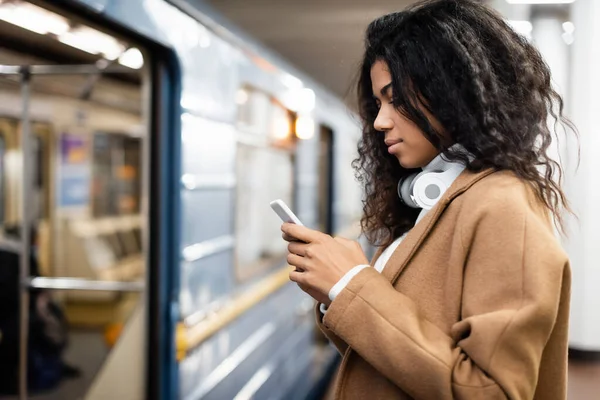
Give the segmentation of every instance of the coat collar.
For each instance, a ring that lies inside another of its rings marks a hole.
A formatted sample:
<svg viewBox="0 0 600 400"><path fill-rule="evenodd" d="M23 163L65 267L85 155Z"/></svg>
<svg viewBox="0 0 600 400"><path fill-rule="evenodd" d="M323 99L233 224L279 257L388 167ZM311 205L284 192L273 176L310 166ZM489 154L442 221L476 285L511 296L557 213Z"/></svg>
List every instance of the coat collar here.
<svg viewBox="0 0 600 400"><path fill-rule="evenodd" d="M431 231L440 217L451 202L477 182L487 176L493 173L494 169L487 169L476 173L466 170L461 173L444 194L435 206L424 216L422 220L409 231L402 242L394 252L381 273L394 284L416 251L427 236ZM380 248L373 257L372 266L384 249Z"/></svg>

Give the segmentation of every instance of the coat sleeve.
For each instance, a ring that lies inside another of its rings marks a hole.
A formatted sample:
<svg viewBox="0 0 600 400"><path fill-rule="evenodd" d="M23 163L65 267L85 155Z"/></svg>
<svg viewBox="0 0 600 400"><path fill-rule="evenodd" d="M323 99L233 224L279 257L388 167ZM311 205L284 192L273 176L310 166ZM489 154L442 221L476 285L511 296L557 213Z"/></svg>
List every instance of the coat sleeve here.
<svg viewBox="0 0 600 400"><path fill-rule="evenodd" d="M372 268L365 269L355 276L329 307L323 322L326 328L346 343L377 370L414 398L426 399L530 399L534 397L543 350L554 328L560 301L564 274L568 273L567 257L554 240L546 221L525 205L507 197L489 204L483 211L472 213L464 231L457 230L466 255L462 299L462 319L447 333L423 317L412 300L394 288L388 280Z"/></svg>
<svg viewBox="0 0 600 400"><path fill-rule="evenodd" d="M320 310L320 303L317 302L315 309L316 321L318 326L323 333L335 346L340 354L344 355L348 348L348 345L334 333L326 327L323 323L323 314Z"/></svg>
<svg viewBox="0 0 600 400"><path fill-rule="evenodd" d="M321 303L317 302L315 309L315 317L317 325L323 333L335 346L341 355L344 355L348 348L348 345L338 336L326 327L323 322L323 318L324 316L320 309ZM381 247L377 249L377 250L371 261L371 265L375 265L375 263L385 249Z"/></svg>

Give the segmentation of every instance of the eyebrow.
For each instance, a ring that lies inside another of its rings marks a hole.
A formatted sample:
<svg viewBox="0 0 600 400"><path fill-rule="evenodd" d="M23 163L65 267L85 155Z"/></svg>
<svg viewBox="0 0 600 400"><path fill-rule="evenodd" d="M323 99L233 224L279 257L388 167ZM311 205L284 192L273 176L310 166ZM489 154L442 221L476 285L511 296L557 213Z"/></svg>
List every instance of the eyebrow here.
<svg viewBox="0 0 600 400"><path fill-rule="evenodd" d="M381 95L385 96L389 90L392 86L392 82L391 82L386 85L380 90Z"/></svg>

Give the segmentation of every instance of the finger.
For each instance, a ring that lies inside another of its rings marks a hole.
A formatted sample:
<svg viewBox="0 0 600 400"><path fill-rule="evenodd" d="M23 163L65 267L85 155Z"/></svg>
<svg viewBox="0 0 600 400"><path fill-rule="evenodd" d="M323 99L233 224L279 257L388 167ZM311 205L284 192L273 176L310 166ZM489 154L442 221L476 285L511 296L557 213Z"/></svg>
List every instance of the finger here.
<svg viewBox="0 0 600 400"><path fill-rule="evenodd" d="M305 271L307 270L307 262L305 258L292 253L289 253L287 257L287 261L290 265L295 267L300 270Z"/></svg>
<svg viewBox="0 0 600 400"><path fill-rule="evenodd" d="M298 283L298 284L303 286L302 282L304 282L304 275L303 277L304 272L296 271L290 271L289 275L289 279L294 282Z"/></svg>
<svg viewBox="0 0 600 400"><path fill-rule="evenodd" d="M308 245L302 242L290 242L288 246L288 251L291 253L304 257L306 256L306 250L308 246Z"/></svg>
<svg viewBox="0 0 600 400"><path fill-rule="evenodd" d="M282 233L282 237L285 241L290 242L302 242L298 240L298 239L291 236L285 233Z"/></svg>
<svg viewBox="0 0 600 400"><path fill-rule="evenodd" d="M299 285L300 289L307 293L309 292L311 288L305 284L299 283L298 282L298 287Z"/></svg>
<svg viewBox="0 0 600 400"><path fill-rule="evenodd" d="M299 240L307 243L311 243L323 238L326 235L318 231L310 229L304 226L291 223L284 223L281 228L282 231L288 235L293 237Z"/></svg>

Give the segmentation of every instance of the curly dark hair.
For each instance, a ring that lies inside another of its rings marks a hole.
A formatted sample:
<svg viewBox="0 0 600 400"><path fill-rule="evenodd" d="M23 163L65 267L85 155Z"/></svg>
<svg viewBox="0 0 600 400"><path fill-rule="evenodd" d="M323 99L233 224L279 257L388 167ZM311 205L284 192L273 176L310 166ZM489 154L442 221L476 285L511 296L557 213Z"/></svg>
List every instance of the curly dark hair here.
<svg viewBox="0 0 600 400"><path fill-rule="evenodd" d="M379 110L372 94L371 68L376 61L381 60L387 63L392 79L394 106L405 116L416 124L432 144L450 160L461 160L471 172L485 169L510 170L530 184L539 198L551 212L560 230L565 232L561 209L571 210L561 188L562 172L559 164L549 157L547 152L558 124L578 135L572 123L563 116L563 100L552 87L550 71L537 49L508 25L495 11L473 0L425 0L403 11L382 16L371 23L366 32L365 54L359 73L357 88L359 112L363 123L362 138L358 147L358 157L353 163L358 180L365 186L364 214L360 224L371 243L387 245L414 225L419 210L403 205L397 194L397 181L415 171L403 168L395 157L387 152L381 133L373 127ZM419 107L424 107L442 124L445 136L460 144L474 156L474 160L443 145L441 131L437 133ZM555 123L552 132L547 121L550 115Z"/></svg>

